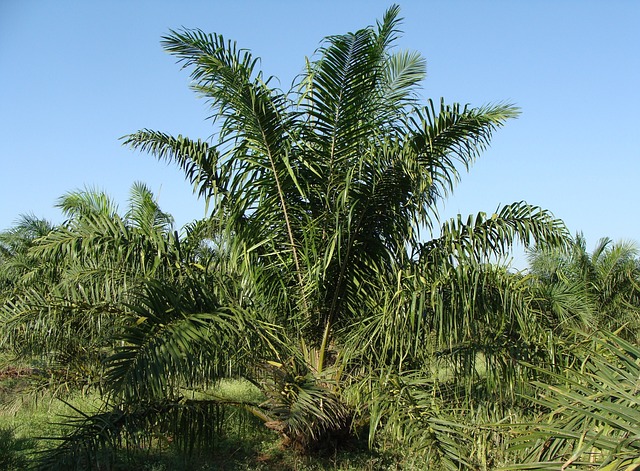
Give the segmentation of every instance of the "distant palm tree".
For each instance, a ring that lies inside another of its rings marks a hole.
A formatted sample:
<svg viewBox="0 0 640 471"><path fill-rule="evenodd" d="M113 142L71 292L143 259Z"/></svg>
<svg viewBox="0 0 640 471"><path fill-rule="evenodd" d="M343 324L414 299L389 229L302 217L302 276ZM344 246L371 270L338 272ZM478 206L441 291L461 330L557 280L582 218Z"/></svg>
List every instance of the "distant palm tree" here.
<svg viewBox="0 0 640 471"><path fill-rule="evenodd" d="M14 226L4 231L0 232L0 286L3 291L9 290L21 281L22 277L37 265L38 260L29 256L29 250L33 245L35 240L48 234L54 227L50 222L36 217L32 215L23 215L18 220Z"/></svg>
<svg viewBox="0 0 640 471"><path fill-rule="evenodd" d="M95 380L99 375L87 378L87 368L99 368L105 347L111 347L115 341L113 337L125 311L124 304L131 299L131 293L142 281L167 276L173 269L172 262L175 244L171 217L160 210L151 193L145 185L137 183L132 186L129 211L123 216L118 215L115 203L103 192L91 189L71 192L59 199L58 206L68 219L57 228L33 218L23 219L22 223L2 234L2 240L15 246L16 234L24 237L6 263L16 269L18 256L31 262L23 263L20 275L15 277L1 309L3 336L16 354L46 356L52 367L75 371L72 376L80 381Z"/></svg>
<svg viewBox="0 0 640 471"><path fill-rule="evenodd" d="M531 273L535 275L539 281L539 285L547 294L548 302L555 305L558 309L571 303L577 304L573 312L588 314L592 329L614 331L620 329L623 336L636 341L640 339L640 261L638 248L634 243L626 241L614 242L608 238L601 239L590 254L586 248L586 242L582 234L577 234L569 251L543 249L530 251ZM565 293L564 301L560 300L559 293Z"/></svg>

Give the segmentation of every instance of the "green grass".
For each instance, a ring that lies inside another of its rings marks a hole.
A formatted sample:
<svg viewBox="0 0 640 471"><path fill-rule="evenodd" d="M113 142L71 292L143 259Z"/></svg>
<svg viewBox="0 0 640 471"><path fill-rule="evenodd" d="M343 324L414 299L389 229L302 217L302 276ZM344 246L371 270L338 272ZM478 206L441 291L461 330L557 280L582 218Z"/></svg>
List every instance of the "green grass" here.
<svg viewBox="0 0 640 471"><path fill-rule="evenodd" d="M111 471L210 471L217 470L240 471L310 471L333 470L339 471L408 470L422 470L425 465L419 458L405 453L396 446L385 451L369 450L365 436L346 445L342 442L340 451L330 449L304 455L283 446L278 435L262 426L258 419L247 413L233 409L225 421L225 434L212 448L196 450L192 455L186 456L172 444L169 437L158 437L154 449L138 449L119 453ZM60 436L70 430L62 424L67 416L78 415L69 406L60 400L45 396L35 396L24 394L14 407L0 409L0 432L6 435L6 451L0 450L0 457L4 453L13 463L3 468L0 464L0 470L23 470L34 453L52 447L55 443L41 438ZM253 402L261 400L262 395L254 385L245 381L224 381L211 390L199 392L197 396L214 396L231 400ZM89 412L96 410L101 401L97 394L70 394L64 399L78 409ZM22 393L26 393L16 382L8 382L5 387L15 387Z"/></svg>
<svg viewBox="0 0 640 471"><path fill-rule="evenodd" d="M366 436L340 444L340 451L330 448L304 455L283 446L279 435L268 429L254 416L240 408L230 407L225 416L224 434L218 437L214 445L205 449L197 449L190 455L183 454L169 436L159 435L152 439L151 445L118 453L112 471L208 471L212 470L251 471L281 470L286 471L354 470L424 470L424 458L401 449L395 440L388 442L385 450L376 451L368 448ZM22 470L33 455L55 446L58 442L45 439L45 437L59 437L73 430L63 423L70 417L79 415L70 405L89 414L99 409L101 400L98 394L66 393L63 400L54 398L51 393L30 394L34 382L26 375L5 375L0 381L0 456L12 461L6 465L0 460L0 470ZM257 404L265 400L261 390L246 380L225 380L208 389L184 394L187 399L218 399ZM480 432L473 444L492 446L481 439L489 437L489 432ZM491 422L490 413L485 422Z"/></svg>
<svg viewBox="0 0 640 471"><path fill-rule="evenodd" d="M35 440L27 438L17 438L14 430L10 428L0 427L0 471L19 471L27 468L29 461L30 454L35 450L36 445Z"/></svg>
<svg viewBox="0 0 640 471"><path fill-rule="evenodd" d="M28 464L40 453L54 446L55 442L47 439L47 437L56 437L64 433L65 427L61 424L67 416L76 414L64 402L42 394L33 393L20 382L6 380L0 381L0 385L7 393L4 397L11 400L0 403L0 471L28 469ZM89 396L73 395L66 398L77 407L84 408L94 407L98 400L97 396ZM11 391L17 394L11 395Z"/></svg>
<svg viewBox="0 0 640 471"><path fill-rule="evenodd" d="M260 471L275 470L292 471L405 469L400 466L398 458L391 455L372 452L366 446L365 441L357 442L344 451L310 455L302 455L282 447L279 435L261 426L259 420L247 413L233 412L227 419L229 423L224 436L212 449L198 451L188 458L166 440L163 445L150 450L129 451L117 460L112 471L211 471L215 470ZM0 471L8 470L19 471L27 468L29 461L40 452L54 446L56 442L45 438L60 436L69 431L69 427L63 424L67 418L78 415L67 403L78 409L89 412L97 410L102 401L96 393L88 394L72 393L66 394L63 401L45 392L33 393L33 379L28 376L28 365L21 365L20 374L14 374L17 367L5 358L0 358L0 371L13 372L0 377ZM208 390L190 394L194 398L214 397L233 401L258 403L265 399L259 389L250 382L242 380L225 380Z"/></svg>

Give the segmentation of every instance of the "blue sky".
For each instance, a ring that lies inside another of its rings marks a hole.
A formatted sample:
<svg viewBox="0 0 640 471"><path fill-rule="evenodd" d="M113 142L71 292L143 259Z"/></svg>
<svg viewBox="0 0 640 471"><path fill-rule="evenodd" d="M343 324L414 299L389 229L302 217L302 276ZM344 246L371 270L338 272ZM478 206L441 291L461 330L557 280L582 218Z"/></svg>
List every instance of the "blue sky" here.
<svg viewBox="0 0 640 471"><path fill-rule="evenodd" d="M264 73L278 77L285 90L324 36L355 30L379 20L390 1L136 1L0 0L0 230L10 227L20 214L32 213L58 223L63 220L54 203L63 193L88 186L106 190L125 208L129 188L134 181L146 182L158 197L161 207L175 216L178 227L204 215L204 205L195 198L179 169L123 147L118 138L143 127L202 139L212 135L206 105L188 89L188 76L160 46L160 37L171 29L186 27L221 33L261 57ZM640 240L640 222L637 197L640 174L640 2L632 0L592 1L455 1L399 1L405 21L399 47L419 51L427 58L428 75L423 88L423 97L478 105L509 101L521 107L522 115L495 134L492 146L463 178L442 211L443 218L482 211L493 212L498 206L521 200L546 208L565 221L571 232L583 231L591 249L600 237ZM523 268L522 255L516 255L516 264Z"/></svg>

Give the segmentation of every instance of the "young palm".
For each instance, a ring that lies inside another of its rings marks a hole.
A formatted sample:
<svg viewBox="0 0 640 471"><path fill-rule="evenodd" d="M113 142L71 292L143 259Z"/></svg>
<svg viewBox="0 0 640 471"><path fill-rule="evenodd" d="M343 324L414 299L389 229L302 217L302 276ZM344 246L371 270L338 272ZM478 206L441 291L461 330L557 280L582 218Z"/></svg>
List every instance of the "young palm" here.
<svg viewBox="0 0 640 471"><path fill-rule="evenodd" d="M425 61L419 54L394 50L399 28L398 7L389 8L380 24L351 33L327 38L288 94L269 86L272 81L256 69L257 59L220 35L194 30L175 31L163 39L165 48L190 70L194 89L210 102L220 139L212 143L145 129L125 138L125 144L179 164L199 195L209 199L225 252L236 268L240 283L250 288L251 302L245 307L279 326L283 341L304 363L303 369L322 381L318 383L338 393L342 386L335 381L366 357L373 358L376 352L363 349L372 342L363 324L385 322L399 313L392 302L396 286L404 287L417 277L427 281L409 288L421 297L421 304L407 300L402 315L415 320L413 330L398 331L378 330L384 343L393 335L401 345L418 341L436 331L441 349L455 337L455 344L483 334L467 328L486 321L489 314L512 317L526 308L522 297L516 294L520 311L512 309L502 296L500 283L494 284L491 304L484 299L487 276L507 280L508 273L485 268L491 257L506 255L514 239L542 244L564 243L564 227L546 212L522 203L506 206L499 213L446 224L440 237L421 245L420 232L434 229L437 202L454 190L459 167L468 168L488 144L493 131L518 114L514 106L501 104L474 108L438 103L418 104L418 87L425 75ZM457 287L464 281L478 297L478 303L465 304ZM505 321L514 329L531 329L530 318ZM501 327L496 327L490 343L499 343ZM361 344L362 349L356 353L349 346ZM390 352L403 357L408 352Z"/></svg>
<svg viewBox="0 0 640 471"><path fill-rule="evenodd" d="M174 247L171 218L159 209L150 191L143 184L134 184L131 193L131 208L124 217L118 215L116 206L106 194L92 189L68 193L60 199L58 205L68 219L63 225L51 228L30 243L24 255L37 263L25 270L15 288L3 303L2 314L3 339L17 354L43 358L48 366L60 372L73 371L64 377L82 383L100 378L101 361L114 342L113 336L121 322L132 293L144 280L169 276L175 269L176 256Z"/></svg>

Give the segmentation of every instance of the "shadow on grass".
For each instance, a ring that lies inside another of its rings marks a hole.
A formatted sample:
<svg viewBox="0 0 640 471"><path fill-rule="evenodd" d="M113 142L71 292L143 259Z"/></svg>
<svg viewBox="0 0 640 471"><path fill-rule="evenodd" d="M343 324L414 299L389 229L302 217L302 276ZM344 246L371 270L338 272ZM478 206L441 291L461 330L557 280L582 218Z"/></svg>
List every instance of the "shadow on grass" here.
<svg viewBox="0 0 640 471"><path fill-rule="evenodd" d="M17 437L13 428L3 427L0 430L0 471L19 471L28 469L30 457L36 448L36 440L29 438L21 438Z"/></svg>

